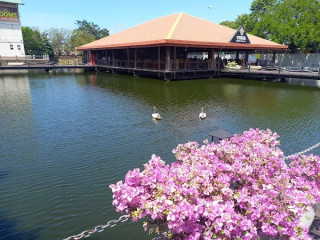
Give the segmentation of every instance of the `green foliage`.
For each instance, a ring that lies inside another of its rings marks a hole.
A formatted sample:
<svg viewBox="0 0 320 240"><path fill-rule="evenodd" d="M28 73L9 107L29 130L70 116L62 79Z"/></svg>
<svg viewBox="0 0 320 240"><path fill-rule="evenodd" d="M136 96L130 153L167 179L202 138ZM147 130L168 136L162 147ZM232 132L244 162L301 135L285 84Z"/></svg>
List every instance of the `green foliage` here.
<svg viewBox="0 0 320 240"><path fill-rule="evenodd" d="M224 21L219 24L230 28L237 29L237 23L236 25L235 21Z"/></svg>
<svg viewBox="0 0 320 240"><path fill-rule="evenodd" d="M319 49L320 47L320 0L283 0L278 2L276 6L276 10L273 19L273 23L271 29L271 38L277 41L288 45L291 50L293 51L298 48L304 51Z"/></svg>
<svg viewBox="0 0 320 240"><path fill-rule="evenodd" d="M48 55L51 57L54 55L58 56L64 54L69 54L74 51L75 47L77 47L101 38L109 35L108 29L102 29L97 25L92 22L89 22L85 20L77 21L76 24L78 28L72 31L64 28L51 28L41 33L37 28L23 27L22 28L24 43L26 54L33 55Z"/></svg>
<svg viewBox="0 0 320 240"><path fill-rule="evenodd" d="M76 25L79 27L75 30L78 30L91 34L96 40L104 37L109 36L109 30L107 29L100 29L100 27L92 22L88 22L87 20L83 20L81 21L77 20L76 23Z"/></svg>
<svg viewBox="0 0 320 240"><path fill-rule="evenodd" d="M77 20L75 24L79 27L77 29L73 30L70 40L70 45L71 49L75 49L75 47L77 47L101 38L105 37L109 35L109 33L108 29L101 29L98 25L93 23L94 22L88 22L87 20L83 20L81 21Z"/></svg>
<svg viewBox="0 0 320 240"><path fill-rule="evenodd" d="M234 67L238 64L234 61L230 62L227 64L227 66Z"/></svg>
<svg viewBox="0 0 320 240"><path fill-rule="evenodd" d="M236 29L243 25L246 31L254 35L280 43L288 45L291 51L295 51L299 49L303 51L313 51L320 48L320 0L254 0L250 9L252 13L239 15L235 21L225 21L220 24Z"/></svg>
<svg viewBox="0 0 320 240"><path fill-rule="evenodd" d="M47 30L46 29L46 33L48 37L48 38L53 49L55 56L60 55L68 53L71 51L70 48L70 43L71 31L67 29L63 28L51 28Z"/></svg>
<svg viewBox="0 0 320 240"><path fill-rule="evenodd" d="M255 23L254 22L250 15L248 14L241 14L243 15L239 15L235 21L236 29L237 29L242 25L247 32L252 32L254 28Z"/></svg>
<svg viewBox="0 0 320 240"><path fill-rule="evenodd" d="M264 14L269 13L270 9L272 9L275 5L277 2L277 0L254 0L251 5L251 7L250 9L253 15L260 16L261 18L262 14Z"/></svg>
<svg viewBox="0 0 320 240"><path fill-rule="evenodd" d="M23 27L22 28L22 32L24 41L24 45L26 54L33 55L47 55L52 56L53 54L53 50L49 42L47 35L44 33L40 33L40 32L37 28Z"/></svg>
<svg viewBox="0 0 320 240"><path fill-rule="evenodd" d="M77 29L72 32L72 35L70 39L70 43L71 49L75 49L75 47L77 47L93 41L97 39L94 36L87 32L82 30Z"/></svg>

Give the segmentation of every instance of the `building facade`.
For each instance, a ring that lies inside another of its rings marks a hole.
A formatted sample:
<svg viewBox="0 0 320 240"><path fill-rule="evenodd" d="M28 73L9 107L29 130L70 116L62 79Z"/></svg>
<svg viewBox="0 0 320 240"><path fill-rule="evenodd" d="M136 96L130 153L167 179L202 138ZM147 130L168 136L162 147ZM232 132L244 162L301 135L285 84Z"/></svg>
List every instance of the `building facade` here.
<svg viewBox="0 0 320 240"><path fill-rule="evenodd" d="M22 33L19 12L19 5L23 4L21 0L0 0L0 60L25 60L25 53Z"/></svg>

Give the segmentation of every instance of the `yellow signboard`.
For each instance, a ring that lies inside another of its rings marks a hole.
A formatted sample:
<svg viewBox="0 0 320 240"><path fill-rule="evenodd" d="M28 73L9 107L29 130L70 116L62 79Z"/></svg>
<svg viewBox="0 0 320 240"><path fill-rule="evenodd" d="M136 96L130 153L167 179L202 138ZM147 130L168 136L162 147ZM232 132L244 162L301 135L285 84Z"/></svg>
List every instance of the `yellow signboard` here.
<svg viewBox="0 0 320 240"><path fill-rule="evenodd" d="M0 6L0 21L6 21L17 22L19 21L18 12L17 8L11 7L6 7Z"/></svg>

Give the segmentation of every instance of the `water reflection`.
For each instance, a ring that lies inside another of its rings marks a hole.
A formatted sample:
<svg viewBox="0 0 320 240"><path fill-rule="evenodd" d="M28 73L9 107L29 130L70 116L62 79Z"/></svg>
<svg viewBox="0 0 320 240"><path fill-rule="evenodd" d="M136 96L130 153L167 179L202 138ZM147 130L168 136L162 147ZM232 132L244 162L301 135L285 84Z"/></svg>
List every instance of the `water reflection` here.
<svg viewBox="0 0 320 240"><path fill-rule="evenodd" d="M309 119L313 119L319 114L319 110L314 108L317 105L318 97L305 97L309 94L319 95L320 90L315 88L295 86L277 83L259 82L231 79L219 79L173 82L169 82L139 78L99 73L100 74L91 75L90 80L94 79L94 84L86 79L78 80L81 84L93 85L104 89L109 92L127 97L134 101L142 102L150 111L153 105L157 106L165 119L170 119L175 126L178 120L178 127L193 120L203 105L207 110L208 118L223 119L230 122L238 127L225 126L234 132L240 132L250 127L271 128L284 134L289 134L284 129L291 126L285 123L297 124L301 123L301 135L308 135L310 132L304 132L304 123L308 123ZM237 125L239 121L242 125Z"/></svg>
<svg viewBox="0 0 320 240"><path fill-rule="evenodd" d="M26 146L19 150L19 146L25 146L24 141L25 137L30 138L34 137L33 130L33 118L31 94L29 80L27 75L14 75L4 76L0 75L0 119L1 117L0 135L6 137L1 139L0 150L0 154L3 160L7 160L8 151L13 148L17 148L21 154L27 154L29 151Z"/></svg>
<svg viewBox="0 0 320 240"><path fill-rule="evenodd" d="M320 124L319 113L320 91L316 88L231 79L214 79L173 82L166 82L159 80L101 73L50 72L32 71L25 75L0 75L0 160L0 189L1 195L0 204L7 213L7 218L17 221L16 230L23 233L29 229L36 229L36 237L40 239L60 239L80 232L119 217L111 203L112 195L107 186L122 179L127 170L142 166L154 152L169 163L175 159L171 151L178 144L192 140L201 141L208 137L209 132L221 129L231 133L241 132L251 127L264 129L269 128L281 135L282 147L288 154L305 148L320 140L319 129ZM120 226L96 235L95 239L150 239L139 223L126 223ZM157 108L163 120L155 122L152 120L153 105ZM203 121L199 121L199 114L203 106L208 117Z"/></svg>

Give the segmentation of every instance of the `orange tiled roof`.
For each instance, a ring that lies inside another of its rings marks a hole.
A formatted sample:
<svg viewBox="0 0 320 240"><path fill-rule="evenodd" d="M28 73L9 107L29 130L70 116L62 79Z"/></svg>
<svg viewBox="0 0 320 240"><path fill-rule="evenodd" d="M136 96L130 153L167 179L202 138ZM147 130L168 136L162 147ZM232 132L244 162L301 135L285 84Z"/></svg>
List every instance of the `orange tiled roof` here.
<svg viewBox="0 0 320 240"><path fill-rule="evenodd" d="M205 20L183 13L174 14L154 19L147 22L123 31L81 46L76 49L81 50L114 48L133 47L142 47L162 45L168 45L195 47L207 47L227 49L257 49L280 50L287 49L287 46L279 44L248 34L251 44L234 43L230 43L230 41L236 32L236 30Z"/></svg>

